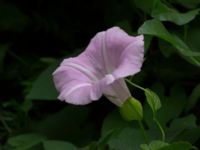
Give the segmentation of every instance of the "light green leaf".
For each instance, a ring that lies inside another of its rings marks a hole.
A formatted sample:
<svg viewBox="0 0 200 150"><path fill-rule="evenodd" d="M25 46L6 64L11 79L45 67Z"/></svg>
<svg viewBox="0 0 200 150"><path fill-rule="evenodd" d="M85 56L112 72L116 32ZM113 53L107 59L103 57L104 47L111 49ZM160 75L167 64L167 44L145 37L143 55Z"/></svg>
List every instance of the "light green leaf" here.
<svg viewBox="0 0 200 150"><path fill-rule="evenodd" d="M49 141L45 141L43 142L44 150L78 150L78 148L77 148L72 144L67 142L61 141L51 140L47 140Z"/></svg>
<svg viewBox="0 0 200 150"><path fill-rule="evenodd" d="M34 134L35 133L31 134L25 134L16 136L9 138L8 143L10 146L14 147L13 150L28 150L34 146L40 143L44 140L45 140L45 137L39 134Z"/></svg>
<svg viewBox="0 0 200 150"><path fill-rule="evenodd" d="M28 99L41 100L56 100L58 95L52 80L53 79L52 74L54 70L55 72L56 67L58 66L59 62L56 62L50 66L39 75L39 76L33 84L31 91L29 93L26 98Z"/></svg>
<svg viewBox="0 0 200 150"><path fill-rule="evenodd" d="M140 146L142 150L157 150L168 145L169 145L169 144L162 141L155 140L157 141L152 141L149 145L145 144L143 144Z"/></svg>
<svg viewBox="0 0 200 150"><path fill-rule="evenodd" d="M190 62L198 66L200 66L200 53L191 51L190 49L181 39L174 35L168 32L167 30L161 22L155 19L151 20L145 21L143 25L139 28L138 32L139 34L143 34L152 35L162 39L168 42L174 47L177 49L178 53L180 53L182 57L189 61Z"/></svg>
<svg viewBox="0 0 200 150"><path fill-rule="evenodd" d="M172 8L168 7L168 6L161 2L157 2L157 3L153 10L151 14L151 16L161 21L169 21L174 23L178 25L183 25L189 22L194 19L199 12L199 9L192 10L185 13L180 13L176 10Z"/></svg>
<svg viewBox="0 0 200 150"><path fill-rule="evenodd" d="M154 113L159 109L161 108L161 103L159 98L157 94L151 90L149 89L145 89L145 95L148 103Z"/></svg>

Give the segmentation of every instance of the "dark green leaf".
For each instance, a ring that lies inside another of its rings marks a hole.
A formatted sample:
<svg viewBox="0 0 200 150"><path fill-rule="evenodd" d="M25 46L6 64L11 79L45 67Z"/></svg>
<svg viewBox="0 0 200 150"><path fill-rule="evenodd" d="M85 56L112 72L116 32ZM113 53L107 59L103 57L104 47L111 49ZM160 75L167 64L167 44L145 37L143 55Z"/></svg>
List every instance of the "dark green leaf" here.
<svg viewBox="0 0 200 150"><path fill-rule="evenodd" d="M105 119L103 123L102 130L101 129L101 134L102 136L106 135L115 129L120 129L128 126L132 126L132 123L127 123L129 122L124 121L120 115L120 114L118 110L114 110L116 111L111 112Z"/></svg>
<svg viewBox="0 0 200 150"><path fill-rule="evenodd" d="M109 142L109 147L116 150L140 150L140 145L144 143L145 143L144 139L140 131L132 128L125 128L123 129L119 132L111 137L110 141Z"/></svg>
<svg viewBox="0 0 200 150"><path fill-rule="evenodd" d="M78 148L77 148L72 144L67 142L61 141L51 140L47 140L49 141L45 141L43 142L44 148L44 150L78 150Z"/></svg>
<svg viewBox="0 0 200 150"><path fill-rule="evenodd" d="M15 148L12 150L28 150L36 145L40 143L44 140L45 140L45 137L41 135L37 134L22 134L24 135L20 135L13 137L9 138L8 143L11 146Z"/></svg>
<svg viewBox="0 0 200 150"><path fill-rule="evenodd" d="M185 142L177 142L175 143L174 143L159 149L157 150L189 150L194 147L189 143Z"/></svg>
<svg viewBox="0 0 200 150"><path fill-rule="evenodd" d="M169 141L188 141L192 143L196 142L200 136L200 126L199 128L196 124L196 117L192 115L190 115L185 117L176 119L172 121L169 128L166 130L167 136Z"/></svg>
<svg viewBox="0 0 200 150"><path fill-rule="evenodd" d="M85 121L88 116L89 111L88 108L84 107L72 106L69 105L58 112L54 114L49 116L43 120L39 122L32 122L32 129L36 132L38 132L43 134L52 139L62 140L66 140L77 144L82 144L89 141L91 137L95 133L93 123L92 125L89 121ZM78 140L81 138L83 140ZM66 105L65 103L62 104Z"/></svg>
<svg viewBox="0 0 200 150"><path fill-rule="evenodd" d="M0 2L0 30L10 30L19 31L23 30L26 26L28 22L28 17L23 14L17 7L11 4L8 4Z"/></svg>
<svg viewBox="0 0 200 150"><path fill-rule="evenodd" d="M194 19L197 14L198 16L199 10L199 9L192 10L185 13L180 13L176 10L172 8L168 7L168 6L161 2L158 2L154 8L151 14L151 16L161 21L169 21L174 23L178 25L183 25L189 22Z"/></svg>
<svg viewBox="0 0 200 150"><path fill-rule="evenodd" d="M198 66L200 66L200 53L195 52L191 51L189 47L180 39L177 36L170 34L160 21L153 19L155 20L151 20L145 21L143 25L139 28L138 33L140 34L144 34L156 36L170 43L174 47L175 47L180 54L187 60L192 63Z"/></svg>
<svg viewBox="0 0 200 150"><path fill-rule="evenodd" d="M200 84L198 84L193 90L188 100L188 103L186 109L187 111L194 107L198 100L199 100L200 96Z"/></svg>
<svg viewBox="0 0 200 150"><path fill-rule="evenodd" d="M50 66L44 71L43 71L33 84L33 86L31 90L27 96L28 99L41 100L56 100L58 95L54 85L53 83L53 79L52 74L54 70L55 72L56 67L58 66L59 62L56 62Z"/></svg>

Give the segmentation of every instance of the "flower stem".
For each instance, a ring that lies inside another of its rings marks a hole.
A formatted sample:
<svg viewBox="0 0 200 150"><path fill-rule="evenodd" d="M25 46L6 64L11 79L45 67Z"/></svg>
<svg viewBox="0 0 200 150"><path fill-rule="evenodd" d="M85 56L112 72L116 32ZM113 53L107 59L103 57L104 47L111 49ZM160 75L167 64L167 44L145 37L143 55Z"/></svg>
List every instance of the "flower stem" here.
<svg viewBox="0 0 200 150"><path fill-rule="evenodd" d="M140 129L145 141L145 143L148 143L148 138L146 133L145 130L144 126L141 120L138 121L138 122Z"/></svg>
<svg viewBox="0 0 200 150"><path fill-rule="evenodd" d="M143 90L141 91L146 91L144 88L134 83L127 79L125 79L128 83L137 88Z"/></svg>
<svg viewBox="0 0 200 150"><path fill-rule="evenodd" d="M158 127L161 133L162 137L162 141L165 141L165 133L160 123L157 119L155 115L154 114L153 119Z"/></svg>

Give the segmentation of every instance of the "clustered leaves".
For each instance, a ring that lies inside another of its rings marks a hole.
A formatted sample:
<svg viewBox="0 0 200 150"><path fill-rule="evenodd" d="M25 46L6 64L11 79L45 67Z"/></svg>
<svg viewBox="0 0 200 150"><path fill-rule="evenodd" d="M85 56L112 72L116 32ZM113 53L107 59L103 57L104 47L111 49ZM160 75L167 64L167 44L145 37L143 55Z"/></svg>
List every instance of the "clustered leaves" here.
<svg viewBox="0 0 200 150"><path fill-rule="evenodd" d="M0 81L4 90L0 96L0 149L7 150L76 150L80 149L85 150L183 150L196 149L200 147L199 105L200 91L200 28L200 18L199 14L200 8L200 0L110 0L84 2L80 0L76 1L68 1L60 0L53 2L41 0L28 3L14 0L1 0L0 5L0 31L1 35L0 42ZM72 106L57 100L57 94L52 79L52 73L58 66L63 58L75 56L83 51L91 38L98 32L114 26L119 26L131 35L144 34L145 48L145 60L141 72L134 76L127 79L137 85L132 87L128 81L127 83L134 99L123 104L128 106L120 109L110 104L104 96L97 102L84 106ZM143 124L144 131L147 136L145 140L137 120ZM125 121L120 115L131 113ZM127 109L131 105L136 105L136 109ZM135 87L139 84L141 88Z"/></svg>

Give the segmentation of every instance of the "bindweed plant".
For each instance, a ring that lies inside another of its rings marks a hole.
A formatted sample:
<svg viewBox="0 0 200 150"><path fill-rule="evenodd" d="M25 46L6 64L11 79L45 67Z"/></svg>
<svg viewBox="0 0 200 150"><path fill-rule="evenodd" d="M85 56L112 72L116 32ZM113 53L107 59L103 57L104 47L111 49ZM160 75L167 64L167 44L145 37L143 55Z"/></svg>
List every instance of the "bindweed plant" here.
<svg viewBox="0 0 200 150"><path fill-rule="evenodd" d="M69 1L59 0L52 3L42 0L29 3L8 0L0 2L0 34L5 38L0 38L0 64L1 84L7 92L2 92L0 107L0 149L5 150L191 150L200 148L200 128L199 124L200 72L200 19L199 15L200 5L199 0L136 0L82 1Z"/></svg>

